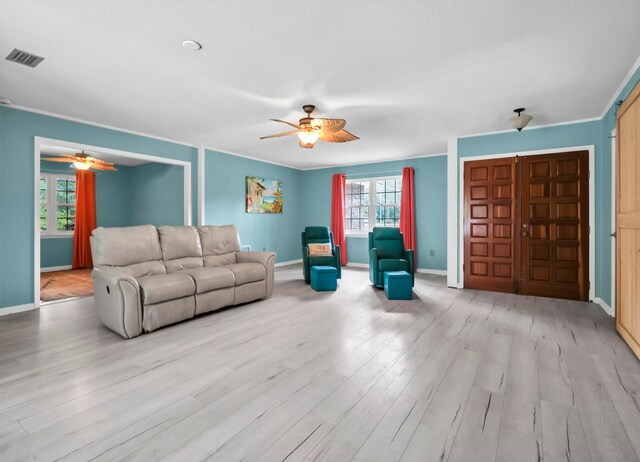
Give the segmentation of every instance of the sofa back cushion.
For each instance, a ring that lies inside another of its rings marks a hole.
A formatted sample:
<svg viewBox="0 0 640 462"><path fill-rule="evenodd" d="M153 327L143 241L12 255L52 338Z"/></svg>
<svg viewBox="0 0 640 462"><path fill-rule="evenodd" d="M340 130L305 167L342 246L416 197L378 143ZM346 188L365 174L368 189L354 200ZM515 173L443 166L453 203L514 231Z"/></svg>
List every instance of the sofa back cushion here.
<svg viewBox="0 0 640 462"><path fill-rule="evenodd" d="M100 227L93 230L91 239L92 257L95 266L113 266L118 267L135 277L159 274L165 274L166 270L162 260L162 253L156 228L150 224L141 226L105 228Z"/></svg>
<svg viewBox="0 0 640 462"><path fill-rule="evenodd" d="M398 228L393 228L375 227L372 232L372 246L377 249L378 258L383 259L398 259L402 258L404 247L402 234L400 232Z"/></svg>
<svg viewBox="0 0 640 462"><path fill-rule="evenodd" d="M202 252L205 266L218 266L237 263L236 254L240 249L240 242L238 232L235 225L224 225L222 226L199 226L198 229L202 246Z"/></svg>
<svg viewBox="0 0 640 462"><path fill-rule="evenodd" d="M163 259L168 273L172 273L181 270L203 266L202 247L198 231L194 226L159 226L158 231Z"/></svg>

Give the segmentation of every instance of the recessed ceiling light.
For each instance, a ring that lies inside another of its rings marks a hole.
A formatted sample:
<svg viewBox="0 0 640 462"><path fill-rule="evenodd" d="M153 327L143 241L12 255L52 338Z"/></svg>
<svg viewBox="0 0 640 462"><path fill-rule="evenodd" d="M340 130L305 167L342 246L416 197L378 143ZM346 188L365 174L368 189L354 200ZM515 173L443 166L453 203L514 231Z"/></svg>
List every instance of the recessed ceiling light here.
<svg viewBox="0 0 640 462"><path fill-rule="evenodd" d="M202 45L196 41L192 40L184 40L182 44L184 48L195 51L202 49Z"/></svg>

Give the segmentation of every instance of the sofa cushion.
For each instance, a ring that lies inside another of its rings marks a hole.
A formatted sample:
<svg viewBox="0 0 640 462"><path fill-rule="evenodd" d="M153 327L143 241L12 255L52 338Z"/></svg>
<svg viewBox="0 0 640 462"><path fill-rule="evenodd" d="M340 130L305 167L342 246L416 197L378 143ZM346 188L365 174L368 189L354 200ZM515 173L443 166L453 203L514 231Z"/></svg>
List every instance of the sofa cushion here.
<svg viewBox="0 0 640 462"><path fill-rule="evenodd" d="M309 267L316 266L329 266L336 267L336 257L332 255L330 256L317 256L309 257L308 262L309 260Z"/></svg>
<svg viewBox="0 0 640 462"><path fill-rule="evenodd" d="M203 267L201 268L193 268L184 270L183 273L189 275L194 279L196 286L196 293L202 293L223 288L232 287L235 285L235 277L232 271L224 267Z"/></svg>
<svg viewBox="0 0 640 462"><path fill-rule="evenodd" d="M143 262L156 261L162 260L162 253L156 228L151 225L116 228L106 228L100 227L93 230L91 240L93 262L95 266L128 266Z"/></svg>
<svg viewBox="0 0 640 462"><path fill-rule="evenodd" d="M203 266L201 241L197 229L191 226L160 226L158 231L164 262L166 266L167 272L171 273L189 268L201 267Z"/></svg>
<svg viewBox="0 0 640 462"><path fill-rule="evenodd" d="M237 262L237 258L236 256L237 252L230 252L230 253L218 255L208 255L204 256L204 265L211 267L227 265L232 264Z"/></svg>
<svg viewBox="0 0 640 462"><path fill-rule="evenodd" d="M140 287L142 295L142 301L144 305L148 305L181 298L194 295L196 290L194 280L187 274L181 272L163 275L157 275L141 277L136 279Z"/></svg>
<svg viewBox="0 0 640 462"><path fill-rule="evenodd" d="M379 271L409 271L409 264L408 260L402 259L382 259L378 261L378 267Z"/></svg>
<svg viewBox="0 0 640 462"><path fill-rule="evenodd" d="M235 284L236 286L251 282L260 281L266 279L266 271L264 266L258 263L236 263L223 267L232 271L235 277Z"/></svg>
<svg viewBox="0 0 640 462"><path fill-rule="evenodd" d="M119 269L135 278L148 276L155 275L161 275L166 274L166 269L164 264L160 259L155 261L151 261L138 263L125 266L118 267Z"/></svg>
<svg viewBox="0 0 640 462"><path fill-rule="evenodd" d="M240 242L238 232L235 225L224 225L222 226L198 226L198 231L202 245L202 253L204 256L213 255L221 255L240 251Z"/></svg>

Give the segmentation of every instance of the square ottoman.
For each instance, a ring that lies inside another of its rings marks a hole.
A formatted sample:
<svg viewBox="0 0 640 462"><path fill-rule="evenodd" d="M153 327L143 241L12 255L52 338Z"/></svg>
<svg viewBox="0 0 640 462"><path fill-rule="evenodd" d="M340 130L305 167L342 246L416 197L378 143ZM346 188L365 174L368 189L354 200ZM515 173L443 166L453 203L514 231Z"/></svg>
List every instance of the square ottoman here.
<svg viewBox="0 0 640 462"><path fill-rule="evenodd" d="M389 300L412 300L412 275L405 271L389 271L384 273L384 290L385 294Z"/></svg>
<svg viewBox="0 0 640 462"><path fill-rule="evenodd" d="M335 291L337 288L337 269L329 266L311 266L311 287L316 291Z"/></svg>

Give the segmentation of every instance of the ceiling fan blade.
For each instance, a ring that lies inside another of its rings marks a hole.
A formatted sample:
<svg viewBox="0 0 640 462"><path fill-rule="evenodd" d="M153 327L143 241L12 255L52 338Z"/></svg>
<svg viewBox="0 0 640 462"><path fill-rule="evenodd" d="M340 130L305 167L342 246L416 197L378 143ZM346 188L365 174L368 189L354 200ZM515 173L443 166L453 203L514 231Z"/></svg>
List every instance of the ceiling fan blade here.
<svg viewBox="0 0 640 462"><path fill-rule="evenodd" d="M335 133L326 133L320 136L321 140L330 142L339 143L357 140L360 138L345 130L341 130Z"/></svg>
<svg viewBox="0 0 640 462"><path fill-rule="evenodd" d="M284 123L298 129L301 129L301 126L297 124L290 122L278 119L270 119L270 120L282 123Z"/></svg>
<svg viewBox="0 0 640 462"><path fill-rule="evenodd" d="M317 118L313 118L311 122L311 127L319 127L323 132L328 133L333 133L338 132L343 129L347 122L343 119L335 119Z"/></svg>
<svg viewBox="0 0 640 462"><path fill-rule="evenodd" d="M260 139L264 139L281 137L285 136L294 135L300 132L300 130L293 130L295 131L286 132L272 135L260 137Z"/></svg>
<svg viewBox="0 0 640 462"><path fill-rule="evenodd" d="M91 164L91 168L96 170L113 171L118 171L112 164L110 165L104 165L96 163Z"/></svg>
<svg viewBox="0 0 640 462"><path fill-rule="evenodd" d="M300 140L299 141L299 145L300 147L309 149L313 149L315 143L305 143Z"/></svg>
<svg viewBox="0 0 640 462"><path fill-rule="evenodd" d="M77 160L75 158L59 157L51 157L49 158L42 158L41 160L49 161L54 162L67 162L69 163L74 162Z"/></svg>

